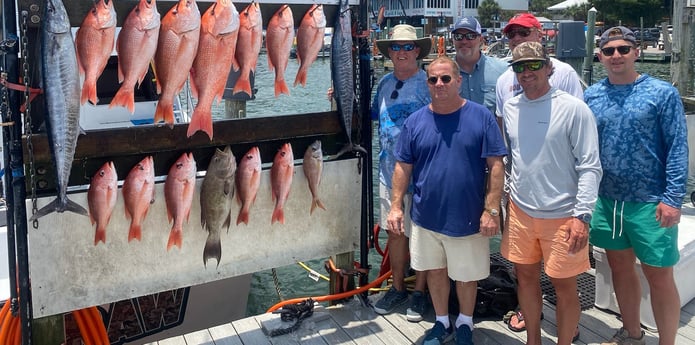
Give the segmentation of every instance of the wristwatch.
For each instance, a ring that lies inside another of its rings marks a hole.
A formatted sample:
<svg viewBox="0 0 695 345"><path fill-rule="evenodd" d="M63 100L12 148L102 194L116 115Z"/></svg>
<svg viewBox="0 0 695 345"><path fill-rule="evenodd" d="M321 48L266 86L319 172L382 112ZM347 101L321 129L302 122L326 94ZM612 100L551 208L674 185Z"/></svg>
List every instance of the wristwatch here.
<svg viewBox="0 0 695 345"><path fill-rule="evenodd" d="M590 224L591 223L592 215L588 213L583 213L585 214L581 214L574 217L578 219L581 221L586 224Z"/></svg>
<svg viewBox="0 0 695 345"><path fill-rule="evenodd" d="M499 216L499 211L497 209L493 208L487 210L490 215L494 217Z"/></svg>

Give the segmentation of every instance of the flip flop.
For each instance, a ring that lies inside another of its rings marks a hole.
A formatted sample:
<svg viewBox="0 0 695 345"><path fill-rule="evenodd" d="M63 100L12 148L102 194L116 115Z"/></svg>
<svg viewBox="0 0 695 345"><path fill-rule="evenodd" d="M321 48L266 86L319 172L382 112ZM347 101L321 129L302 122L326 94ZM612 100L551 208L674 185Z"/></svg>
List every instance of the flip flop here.
<svg viewBox="0 0 695 345"><path fill-rule="evenodd" d="M526 330L525 325L524 318L521 310L517 309L516 311L511 311L505 315L504 319L507 324L508 329L514 332L522 332ZM513 319L514 315L517 318L516 325L517 326L513 325ZM542 312L540 319L542 320L545 318ZM524 322L524 326L518 326L523 322Z"/></svg>
<svg viewBox="0 0 695 345"><path fill-rule="evenodd" d="M576 329L576 333L575 335L572 339L573 344L575 341L579 340L580 334L579 328Z"/></svg>

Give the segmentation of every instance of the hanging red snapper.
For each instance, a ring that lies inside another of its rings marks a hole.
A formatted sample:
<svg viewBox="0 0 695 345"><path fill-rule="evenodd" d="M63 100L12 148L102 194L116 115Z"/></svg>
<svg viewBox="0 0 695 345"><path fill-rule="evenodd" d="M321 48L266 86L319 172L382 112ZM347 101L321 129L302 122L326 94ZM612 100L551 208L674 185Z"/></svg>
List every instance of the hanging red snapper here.
<svg viewBox="0 0 695 345"><path fill-rule="evenodd" d="M172 7L164 17L161 22L157 48L154 59L157 84L157 91L160 96L155 112L154 119L154 124L164 121L169 127L173 129L174 120L173 105L174 99L182 89L191 69L198 47L200 32L201 16L195 0L181 0Z"/></svg>
<svg viewBox="0 0 695 345"><path fill-rule="evenodd" d="M261 174L261 162L260 153L258 147L253 147L241 158L236 174L236 184L238 201L242 204L237 219L236 224L243 223L248 224L249 218L249 211L251 206L255 201L260 184Z"/></svg>
<svg viewBox="0 0 695 345"><path fill-rule="evenodd" d="M96 229L94 243L96 246L100 241L106 243L106 229L116 204L118 191L118 182L116 170L113 162L110 161L103 164L91 179L89 189L87 194L90 220L92 225L96 224Z"/></svg>
<svg viewBox="0 0 695 345"><path fill-rule="evenodd" d="M289 94L289 90L286 84L284 75L289 59L290 52L294 38L294 19L289 5L283 5L271 18L266 31L266 45L269 70L275 72L275 85L274 83L275 98L282 94Z"/></svg>
<svg viewBox="0 0 695 345"><path fill-rule="evenodd" d="M306 13L303 18L297 31L297 59L300 64L295 80L294 85L300 84L305 87L307 79L307 73L310 66L316 59L318 54L323 47L324 37L326 25L326 19L324 14L322 5L314 4Z"/></svg>
<svg viewBox="0 0 695 345"><path fill-rule="evenodd" d="M157 9L155 0L141 0L126 17L116 43L116 48L118 55L118 79L121 85L116 94L111 101L109 108L116 106L126 107L130 113L134 113L134 89L136 85L140 86L144 79L156 51L160 27L160 15Z"/></svg>
<svg viewBox="0 0 695 345"><path fill-rule="evenodd" d="M167 212L169 223L173 220L173 224L167 244L167 251L173 246L181 248L182 242L183 221L188 222L195 189L196 177L196 163L192 153L184 153L179 158L171 167L165 181L164 189Z"/></svg>
<svg viewBox="0 0 695 345"><path fill-rule="evenodd" d="M232 67L236 72L239 68L235 55L239 26L239 14L230 0L219 0L202 15L200 36L198 50L191 71L191 88L193 96L198 100L188 127L187 136L191 137L195 132L200 130L206 133L211 141L213 137L213 131L211 110L214 99L219 103L222 98L229 73Z"/></svg>
<svg viewBox="0 0 695 345"><path fill-rule="evenodd" d="M262 25L263 23L260 9L258 3L252 1L240 14L240 25L237 44L235 55L240 67L241 72L233 89L233 94L244 92L251 96L252 92L250 82L250 73L255 71L258 57L261 48L262 40Z"/></svg>
<svg viewBox="0 0 695 345"><path fill-rule="evenodd" d="M113 50L114 46L116 25L117 19L115 10L113 6L113 0L98 0L87 14L84 19L80 27L76 32L75 43L77 54L77 58L80 74L85 76L80 99L81 104L85 104L87 100L96 105L98 103L97 92L97 81L104 69Z"/></svg>
<svg viewBox="0 0 695 345"><path fill-rule="evenodd" d="M284 206L289 194L291 188L292 180L294 173L294 158L291 145L290 143L285 143L276 154L270 171L271 179L272 200L276 203L272 214L271 223L272 224L278 221L283 225L285 221L284 212Z"/></svg>
<svg viewBox="0 0 695 345"><path fill-rule="evenodd" d="M148 212L150 205L155 201L154 184L155 173L152 156L146 157L133 167L124 181L122 189L124 200L125 212L127 219L131 221L128 239L129 243L133 239L141 240L142 227L142 223Z"/></svg>

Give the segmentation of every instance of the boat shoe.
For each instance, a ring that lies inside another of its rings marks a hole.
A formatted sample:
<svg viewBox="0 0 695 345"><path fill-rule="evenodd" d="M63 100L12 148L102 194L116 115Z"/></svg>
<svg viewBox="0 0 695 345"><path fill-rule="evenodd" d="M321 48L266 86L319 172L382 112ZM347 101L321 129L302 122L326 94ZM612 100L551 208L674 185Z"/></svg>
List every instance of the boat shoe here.
<svg viewBox="0 0 695 345"><path fill-rule="evenodd" d="M376 313L382 315L390 313L399 306L407 302L408 300L408 291L398 291L392 286L385 294L381 299L377 301L373 308Z"/></svg>
<svg viewBox="0 0 695 345"><path fill-rule="evenodd" d="M442 322L436 321L432 329L428 331L422 345L438 345L443 344L453 339L454 336L453 327L451 324L447 330L444 326Z"/></svg>
<svg viewBox="0 0 695 345"><path fill-rule="evenodd" d="M629 337L629 333L625 328L620 328L612 338L607 342L602 343L601 345L646 345L645 336L645 332L642 330L640 338L633 338Z"/></svg>
<svg viewBox="0 0 695 345"><path fill-rule="evenodd" d="M406 317L408 321L413 322L418 322L422 320L426 309L427 297L425 293L420 291L414 291L412 294L410 305L406 312Z"/></svg>

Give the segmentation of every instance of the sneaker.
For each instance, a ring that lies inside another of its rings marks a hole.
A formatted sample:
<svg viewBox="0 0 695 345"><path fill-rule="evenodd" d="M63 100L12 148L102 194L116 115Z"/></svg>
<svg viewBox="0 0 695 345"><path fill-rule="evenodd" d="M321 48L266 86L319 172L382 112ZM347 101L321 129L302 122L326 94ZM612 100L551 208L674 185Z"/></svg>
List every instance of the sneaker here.
<svg viewBox="0 0 695 345"><path fill-rule="evenodd" d="M441 322L436 321L432 329L428 331L422 345L438 345L443 344L451 340L454 336L453 332L453 328L451 325L447 330Z"/></svg>
<svg viewBox="0 0 695 345"><path fill-rule="evenodd" d="M467 325L463 324L456 329L455 339L455 343L458 345L473 345L473 337L471 328Z"/></svg>
<svg viewBox="0 0 695 345"><path fill-rule="evenodd" d="M629 337L629 333L625 328L620 328L612 338L607 342L602 343L601 345L646 345L645 336L645 332L641 330L641 334L640 338L633 338Z"/></svg>
<svg viewBox="0 0 695 345"><path fill-rule="evenodd" d="M397 307L403 304L408 301L408 292L404 291L400 292L393 287L391 287L386 293L374 306L375 312L381 315L387 314L393 311Z"/></svg>
<svg viewBox="0 0 695 345"><path fill-rule="evenodd" d="M425 311L427 299L425 294L420 291L414 291L412 294L412 298L410 303L410 307L406 310L406 317L408 321L413 322L418 322L423 320L423 315Z"/></svg>

